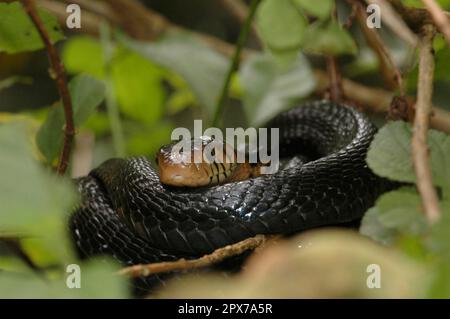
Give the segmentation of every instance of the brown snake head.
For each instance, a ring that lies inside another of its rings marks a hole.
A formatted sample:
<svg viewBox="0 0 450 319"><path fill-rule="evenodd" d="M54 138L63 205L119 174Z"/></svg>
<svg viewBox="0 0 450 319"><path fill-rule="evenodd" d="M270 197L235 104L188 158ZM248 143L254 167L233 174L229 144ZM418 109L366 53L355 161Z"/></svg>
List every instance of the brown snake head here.
<svg viewBox="0 0 450 319"><path fill-rule="evenodd" d="M158 166L159 176L161 183L172 186L183 187L193 187L210 186L235 181L243 180L253 176L259 175L259 168L246 163L236 163L237 156L234 148L227 143L207 136L202 136L188 141L179 141L161 147L156 156L156 162Z"/></svg>

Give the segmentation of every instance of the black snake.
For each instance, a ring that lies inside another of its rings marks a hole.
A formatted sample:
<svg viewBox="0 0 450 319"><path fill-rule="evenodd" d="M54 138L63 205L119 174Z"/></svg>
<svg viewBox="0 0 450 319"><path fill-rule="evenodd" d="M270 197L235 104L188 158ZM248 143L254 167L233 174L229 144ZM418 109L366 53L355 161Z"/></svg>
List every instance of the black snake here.
<svg viewBox="0 0 450 319"><path fill-rule="evenodd" d="M279 128L281 158L288 158L300 153L308 159L280 169L277 173L211 187L197 188L175 188L162 185L155 170L147 158L110 159L95 169L87 176L76 180L82 199L80 206L71 217L70 225L74 240L80 252L85 256L101 254L111 255L126 265L198 257L211 252L220 247L237 242L257 234L289 234L324 225L334 225L360 219L366 210L371 207L379 195L392 187L391 183L373 174L366 164L365 157L376 129L363 114L348 107L325 101L307 103L279 115L266 125Z"/></svg>

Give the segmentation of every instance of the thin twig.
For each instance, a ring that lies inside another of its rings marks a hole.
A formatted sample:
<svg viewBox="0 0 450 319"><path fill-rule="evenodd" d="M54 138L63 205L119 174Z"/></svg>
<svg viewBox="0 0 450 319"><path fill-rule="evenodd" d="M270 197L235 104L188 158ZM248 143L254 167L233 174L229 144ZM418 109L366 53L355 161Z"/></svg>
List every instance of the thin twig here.
<svg viewBox="0 0 450 319"><path fill-rule="evenodd" d="M63 106L64 110L65 119L63 148L59 159L59 163L57 169L58 174L64 175L68 165L70 154L75 133L71 96L68 88L63 65L47 31L36 10L33 0L21 0L24 7L31 20L37 29L40 36L45 45L51 64L52 72L50 72L56 76L56 82Z"/></svg>
<svg viewBox="0 0 450 319"><path fill-rule="evenodd" d="M171 262L164 262L142 265L135 265L124 268L118 272L120 275L124 275L132 277L136 277L147 276L159 273L164 273L174 271L183 271L202 268L215 264L222 261L227 258L234 256L239 255L248 250L251 250L261 246L265 243L266 239L265 235L258 235L254 237L249 238L237 243L220 248L209 254L197 259L189 260L181 259Z"/></svg>
<svg viewBox="0 0 450 319"><path fill-rule="evenodd" d="M237 18L237 19L241 24L245 24L246 19L248 15L248 10L249 10L247 6L243 0L221 0L221 3L222 1L224 7L227 8L230 13ZM258 30L254 22L252 22L251 26L252 32L255 38L258 42L259 47L262 47L261 41Z"/></svg>
<svg viewBox="0 0 450 319"><path fill-rule="evenodd" d="M381 70L385 80L389 88L394 89L398 88L400 92L400 95L405 96L405 91L403 83L403 79L400 71L394 61L389 51L383 42L379 34L375 28L369 28L367 25L367 20L368 16L364 7L361 3L355 2L357 18L362 30L368 44L376 54L380 63Z"/></svg>
<svg viewBox="0 0 450 319"><path fill-rule="evenodd" d="M382 14L381 15L382 20L389 26L391 30L395 33L401 38L415 48L418 42L418 38L411 30L402 18L399 13L395 10L391 1L383 0L365 0L369 4L374 4L378 5L381 9Z"/></svg>
<svg viewBox="0 0 450 319"><path fill-rule="evenodd" d="M336 58L333 56L329 56L326 58L327 64L327 70L330 81L329 90L329 100L336 102L341 102L344 98L343 90L342 85L342 78L337 65Z"/></svg>
<svg viewBox="0 0 450 319"><path fill-rule="evenodd" d="M449 18L445 15L441 7L433 0L422 0L422 1L425 5L430 13L437 27L445 37L449 45L450 45L450 22Z"/></svg>
<svg viewBox="0 0 450 319"><path fill-rule="evenodd" d="M225 101L228 95L229 88L231 83L231 79L234 72L238 69L240 61L241 51L244 46L248 36L256 10L261 0L252 0L246 20L242 27L232 60L224 82L224 84L218 101L212 123L212 127L213 126L217 127L222 117Z"/></svg>
<svg viewBox="0 0 450 319"><path fill-rule="evenodd" d="M342 83L343 89L347 98L356 102L363 107L363 110L367 113L382 114L386 114L388 111L392 101L395 96L393 92L380 88L366 86L343 77ZM450 112L434 106L430 120L430 124L432 128L445 132L450 134ZM315 91L317 95L321 96L324 91L328 90L330 83L328 74L321 70L316 69L314 72L317 83ZM408 99L412 97L407 96Z"/></svg>
<svg viewBox="0 0 450 319"><path fill-rule="evenodd" d="M429 160L429 152L427 142L430 115L432 111L432 99L433 85L434 63L433 40L435 32L435 28L431 24L424 27L423 35L419 44L419 68L418 91L412 141L412 154L416 177L416 181L417 187L421 195L425 214L430 224L436 222L440 216L440 211L438 197L432 182Z"/></svg>

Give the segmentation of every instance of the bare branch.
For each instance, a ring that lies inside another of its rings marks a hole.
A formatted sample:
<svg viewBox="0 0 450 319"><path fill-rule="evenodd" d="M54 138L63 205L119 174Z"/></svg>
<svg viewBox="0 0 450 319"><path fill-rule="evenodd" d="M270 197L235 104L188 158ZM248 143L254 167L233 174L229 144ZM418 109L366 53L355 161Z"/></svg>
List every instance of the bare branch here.
<svg viewBox="0 0 450 319"><path fill-rule="evenodd" d="M60 175L64 175L67 168L75 132L73 117L72 103L69 90L68 90L66 78L63 65L44 25L39 16L35 7L34 0L21 0L24 7L31 20L37 29L39 34L45 45L51 64L52 72L56 77L56 82L64 109L65 120L64 135L64 142L62 151L60 156L57 170Z"/></svg>
<svg viewBox="0 0 450 319"><path fill-rule="evenodd" d="M364 111L370 113L385 114L388 112L391 102L394 97L394 93L381 88L369 87L348 79L343 78L342 83L343 89L347 98L358 103L363 107ZM450 112L434 106L430 120L430 124L432 128L445 132L450 134ZM321 70L315 70L314 72L317 82L316 92L319 96L326 90L327 90L330 84L328 74Z"/></svg>
<svg viewBox="0 0 450 319"><path fill-rule="evenodd" d="M424 32L419 45L419 68L418 93L412 141L412 154L416 177L416 181L417 187L421 195L425 214L430 224L433 223L439 219L441 212L440 213L439 203L435 188L433 186L429 160L429 153L427 139L429 125L429 121L432 110L432 102L434 63L434 55L432 43L434 38L435 28L431 25L424 26Z"/></svg>
<svg viewBox="0 0 450 319"><path fill-rule="evenodd" d="M412 46L414 47L418 44L418 39L416 35L412 32L408 26L401 17L394 9L391 3L385 0L366 0L367 3L372 4L376 4L381 7L382 14L381 16L383 20L390 28L394 32L401 38Z"/></svg>
<svg viewBox="0 0 450 319"><path fill-rule="evenodd" d="M365 9L363 5L359 2L355 2L356 10L356 14L357 18L368 44L376 54L380 63L381 70L386 83L387 83L389 88L393 89L398 88L402 96L406 95L403 83L403 79L400 71L394 61L387 48L383 42L378 32L374 29L367 26L367 14Z"/></svg>
<svg viewBox="0 0 450 319"><path fill-rule="evenodd" d="M234 256L239 255L248 250L251 250L261 246L265 243L266 239L265 235L259 235L249 238L237 243L220 248L209 254L197 259L189 260L181 259L171 262L163 262L144 265L136 265L124 268L118 274L133 277L149 276L154 274L163 273L174 271L183 271L203 268L220 262L227 258Z"/></svg>
<svg viewBox="0 0 450 319"><path fill-rule="evenodd" d="M422 0L422 1L425 5L430 13L437 27L445 37L449 45L450 45L450 21L449 19L443 11L441 7L433 0Z"/></svg>

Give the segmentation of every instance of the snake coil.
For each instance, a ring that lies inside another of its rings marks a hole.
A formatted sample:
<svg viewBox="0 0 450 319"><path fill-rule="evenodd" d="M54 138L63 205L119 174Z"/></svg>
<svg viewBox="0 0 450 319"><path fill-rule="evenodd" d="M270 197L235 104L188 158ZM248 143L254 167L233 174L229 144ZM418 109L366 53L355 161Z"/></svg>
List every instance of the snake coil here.
<svg viewBox="0 0 450 319"><path fill-rule="evenodd" d="M376 130L364 115L348 107L325 101L307 103L278 115L266 127L279 127L281 159L299 155L306 156L306 161L297 161L273 174L242 181L206 188L193 189L173 188L162 185L157 174L148 160L142 157L126 159L110 159L94 170L87 176L76 180L83 201L71 217L70 226L76 245L84 256L103 254L111 255L126 265L199 257L216 249L258 234L289 234L324 225L334 225L360 219L380 194L392 188L392 183L373 174L365 162L366 153Z"/></svg>

